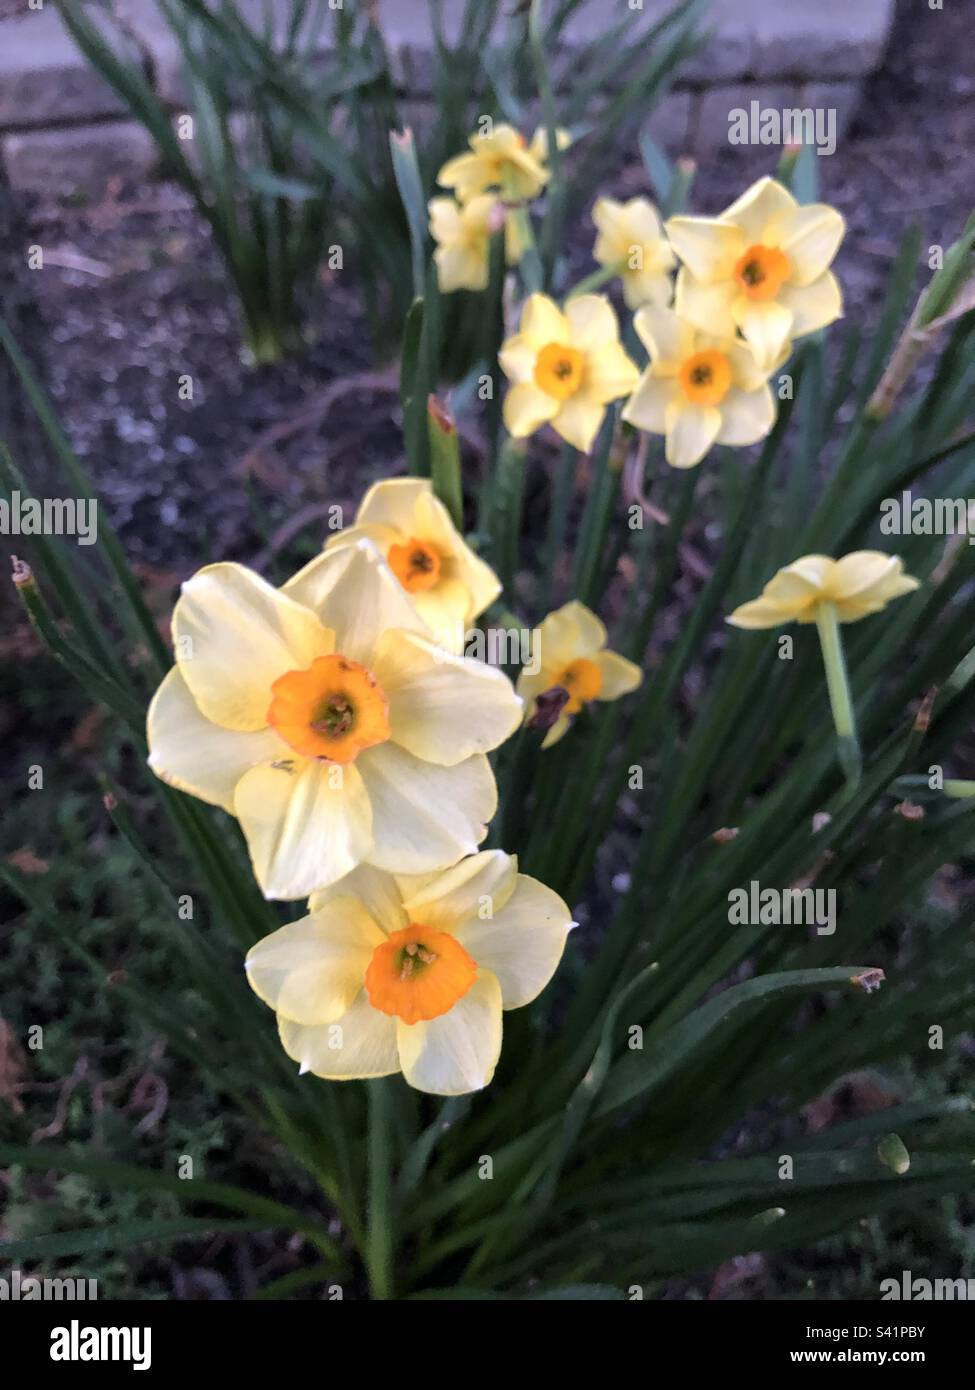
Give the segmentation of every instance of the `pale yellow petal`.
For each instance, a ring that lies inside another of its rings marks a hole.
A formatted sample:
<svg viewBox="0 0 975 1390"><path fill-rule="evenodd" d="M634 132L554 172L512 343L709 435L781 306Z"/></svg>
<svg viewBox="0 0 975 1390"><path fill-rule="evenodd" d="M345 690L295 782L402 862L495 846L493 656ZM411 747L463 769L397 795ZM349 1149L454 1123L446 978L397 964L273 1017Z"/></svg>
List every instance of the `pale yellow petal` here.
<svg viewBox="0 0 975 1390"><path fill-rule="evenodd" d="M535 346L536 350L550 343L568 344L571 340L571 331L566 317L551 298L541 293L534 293L527 299L523 309L520 324L520 335Z"/></svg>
<svg viewBox="0 0 975 1390"><path fill-rule="evenodd" d="M407 1082L416 1089L438 1095L458 1095L482 1089L491 1081L500 1053L502 1036L502 1012L501 991L497 978L488 970L482 969L470 990L443 1016L411 1025L397 1021L397 1039L401 1066Z"/></svg>
<svg viewBox="0 0 975 1390"><path fill-rule="evenodd" d="M391 874L366 863L362 863L329 887L317 890L309 897L308 912L314 914L336 899L350 897L358 900L376 924L388 935L408 926L408 919L403 909L399 881Z"/></svg>
<svg viewBox="0 0 975 1390"><path fill-rule="evenodd" d="M563 738L571 726L571 717L563 712L548 731L542 743L542 749L548 749Z"/></svg>
<svg viewBox="0 0 975 1390"><path fill-rule="evenodd" d="M826 326L842 316L843 310L842 295L839 284L832 272L828 271L803 288L784 284L779 293L778 302L792 313L791 336L801 336Z"/></svg>
<svg viewBox="0 0 975 1390"><path fill-rule="evenodd" d="M174 787L234 814L234 789L242 776L253 766L279 756L291 756L291 751L272 728L250 733L240 733L213 723L201 714L178 667L173 667L162 681L150 704L147 716L148 765L161 780Z"/></svg>
<svg viewBox="0 0 975 1390"><path fill-rule="evenodd" d="M461 860L451 868L430 878L415 892L404 899L404 908L411 920L460 936L460 926L470 920L478 921L490 915L496 916L510 899L519 878L516 858L498 850L479 852ZM494 968L490 961L479 962Z"/></svg>
<svg viewBox="0 0 975 1390"><path fill-rule="evenodd" d="M674 378L662 378L647 370L642 376L635 391L622 411L623 420L642 430L663 435L666 431L666 410L679 388Z"/></svg>
<svg viewBox="0 0 975 1390"><path fill-rule="evenodd" d="M773 365L779 358L793 331L794 319L793 311L782 302L776 301L753 301L742 295L734 301L733 308L734 317L744 336L753 349L760 365L771 370ZM781 301L785 292L784 287L780 294Z"/></svg>
<svg viewBox="0 0 975 1390"><path fill-rule="evenodd" d="M681 362L692 348L694 330L686 320L680 318L673 309L649 305L640 309L634 317L634 329L649 354L655 375L673 376L678 372Z"/></svg>
<svg viewBox="0 0 975 1390"><path fill-rule="evenodd" d="M596 698L601 701L612 701L637 689L643 681L643 671L639 666L616 652L604 649L593 658L601 673L602 681L599 692Z"/></svg>
<svg viewBox="0 0 975 1390"><path fill-rule="evenodd" d="M452 655L422 636L392 630L384 634L378 645L374 673L388 699L391 739L422 760L451 767L475 754L491 751L513 733L520 723L523 708L509 679L498 669L468 658Z"/></svg>
<svg viewBox="0 0 975 1390"><path fill-rule="evenodd" d="M578 657L591 659L606 645L607 635L605 627L596 614L578 600L572 600L545 617L533 636L533 654L539 662L541 671L547 675L555 675Z"/></svg>
<svg viewBox="0 0 975 1390"><path fill-rule="evenodd" d="M284 592L314 610L335 634L335 650L370 669L378 639L389 627L425 633L427 629L382 555L370 541L360 538L355 544L326 551L308 564L284 586Z"/></svg>
<svg viewBox="0 0 975 1390"><path fill-rule="evenodd" d="M730 278L737 262L748 247L738 227L715 218L679 216L670 219L666 225L667 235L675 252L697 281L708 285Z"/></svg>
<svg viewBox="0 0 975 1390"><path fill-rule="evenodd" d="M384 479L372 484L366 492L355 518L356 525L378 525L392 528L407 537L413 534L419 507L422 499L432 496L432 481L428 478L399 477Z"/></svg>
<svg viewBox="0 0 975 1390"><path fill-rule="evenodd" d="M456 937L477 962L498 978L504 1009L519 1008L535 999L550 981L562 957L568 932L574 925L567 905L554 891L532 877L518 874L512 891L503 904L495 904L492 917L471 916L455 929Z"/></svg>
<svg viewBox="0 0 975 1390"><path fill-rule="evenodd" d="M727 623L743 629L766 629L782 625L794 620L795 615L791 609L764 596L738 606L727 618Z"/></svg>
<svg viewBox="0 0 975 1390"><path fill-rule="evenodd" d="M392 742L360 752L355 764L365 783L371 805L374 845L367 857L370 863L397 874L425 873L456 862L463 854L475 853L497 808L497 789L488 758L477 754L449 768L422 761Z"/></svg>
<svg viewBox="0 0 975 1390"><path fill-rule="evenodd" d="M697 465L707 454L716 440L721 424L721 416L718 408L694 405L682 398L674 397L666 411L666 425L665 456L667 463L676 468L689 468Z"/></svg>
<svg viewBox="0 0 975 1390"><path fill-rule="evenodd" d="M266 898L292 899L303 897L349 873L372 849L372 817L370 800L355 763L343 765L296 759L292 769L266 764L251 770L240 780L235 791L234 808L248 844L255 876Z"/></svg>
<svg viewBox="0 0 975 1390"><path fill-rule="evenodd" d="M633 391L639 380L639 370L619 343L615 342L602 347L591 354L587 362L585 385L585 393L599 403L606 404Z"/></svg>
<svg viewBox="0 0 975 1390"><path fill-rule="evenodd" d="M768 385L762 385L756 390L748 391L732 386L720 404L721 426L717 438L718 443L736 447L748 446L767 436L775 422L776 411L773 397Z"/></svg>
<svg viewBox="0 0 975 1390"><path fill-rule="evenodd" d="M313 914L282 926L251 948L245 961L248 981L255 993L281 1016L295 1022L312 1025L330 1023L348 1011L360 991L374 950L387 938L356 897L338 897Z"/></svg>
<svg viewBox="0 0 975 1390"><path fill-rule="evenodd" d="M554 420L560 409L560 402L529 381L512 385L506 395L503 404L503 418L506 429L516 439L526 438L545 424Z"/></svg>
<svg viewBox="0 0 975 1390"><path fill-rule="evenodd" d="M731 278L712 284L705 284L697 280L683 269L677 276L675 295L675 312L700 330L725 339L735 338L737 326L732 307L738 295L739 286Z"/></svg>
<svg viewBox="0 0 975 1390"><path fill-rule="evenodd" d="M793 285L807 286L824 274L832 262L845 233L844 217L835 209L822 203L798 207L786 225L781 248L790 260L789 282Z"/></svg>
<svg viewBox="0 0 975 1390"><path fill-rule="evenodd" d="M177 663L200 711L213 722L240 732L253 732L266 727L273 683L288 670L307 668L318 657L334 651L334 634L305 606L240 564L224 563L207 566L184 583L172 617L173 639Z"/></svg>
<svg viewBox="0 0 975 1390"><path fill-rule="evenodd" d="M757 181L720 215L722 220L732 223L742 230L743 251L756 244L775 246L780 244L783 228L789 225L798 207L796 199L782 184L769 176L764 176Z"/></svg>
<svg viewBox="0 0 975 1390"><path fill-rule="evenodd" d="M366 1079L390 1075L400 1071L395 1018L372 1008L364 988L344 1015L328 1024L308 1026L278 1017L279 1034L284 1051L299 1064L301 1070L329 1080Z"/></svg>
<svg viewBox="0 0 975 1390"><path fill-rule="evenodd" d="M591 353L618 343L619 325L614 309L606 296L595 294L582 294L569 299L565 307L565 315L570 327L572 346L584 352Z"/></svg>
<svg viewBox="0 0 975 1390"><path fill-rule="evenodd" d="M553 429L568 443L582 453L590 453L605 417L605 406L584 391L580 391L564 402L551 422Z"/></svg>

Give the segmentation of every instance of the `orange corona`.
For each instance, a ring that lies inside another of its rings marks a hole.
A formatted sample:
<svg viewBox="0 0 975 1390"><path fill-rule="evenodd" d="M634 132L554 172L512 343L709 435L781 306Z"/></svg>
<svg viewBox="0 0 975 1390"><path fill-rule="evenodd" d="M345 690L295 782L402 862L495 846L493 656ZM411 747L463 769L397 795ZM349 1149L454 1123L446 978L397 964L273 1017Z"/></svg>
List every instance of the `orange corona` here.
<svg viewBox="0 0 975 1390"><path fill-rule="evenodd" d="M411 922L407 927L391 934L386 941L375 949L365 975L365 988L372 1006L381 1012L395 1016L407 1024L433 1019L446 1013L469 991L477 976L477 963L452 935Z"/></svg>
<svg viewBox="0 0 975 1390"><path fill-rule="evenodd" d="M295 751L310 757L341 763L351 762L364 749L386 741L390 735L387 698L372 673L363 666L339 654L317 658L308 669L287 672L272 684L272 701L267 714L267 721Z"/></svg>

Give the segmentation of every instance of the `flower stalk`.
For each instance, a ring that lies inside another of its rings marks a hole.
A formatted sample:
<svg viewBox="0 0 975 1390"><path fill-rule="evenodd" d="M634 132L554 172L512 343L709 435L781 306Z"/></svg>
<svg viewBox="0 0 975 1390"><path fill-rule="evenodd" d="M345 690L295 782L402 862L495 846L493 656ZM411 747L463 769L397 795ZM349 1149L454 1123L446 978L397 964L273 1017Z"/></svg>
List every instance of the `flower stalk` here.
<svg viewBox="0 0 975 1390"><path fill-rule="evenodd" d="M835 604L823 602L817 605L816 623L821 645L830 703L837 739L838 760L851 790L859 784L862 768L862 757L856 729L855 716Z"/></svg>

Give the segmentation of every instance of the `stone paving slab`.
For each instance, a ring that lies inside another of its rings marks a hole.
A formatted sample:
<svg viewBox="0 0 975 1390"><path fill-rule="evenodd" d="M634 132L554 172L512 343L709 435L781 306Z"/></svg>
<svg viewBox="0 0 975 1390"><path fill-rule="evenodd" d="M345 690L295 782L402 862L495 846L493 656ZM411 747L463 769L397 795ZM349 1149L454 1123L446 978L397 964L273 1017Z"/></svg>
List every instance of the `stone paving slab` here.
<svg viewBox="0 0 975 1390"><path fill-rule="evenodd" d="M667 97L651 121L655 135L673 153L714 149L727 142L728 110L756 98L764 105L805 105L826 102L837 107L840 129L855 105L859 83L880 62L893 17L894 0L713 0L709 23L712 33L705 47L679 70L678 88ZM30 176L30 148L43 151L45 168L54 157L57 142L39 137L61 127L92 128L66 142L66 150L96 149L100 139L114 139L126 110L88 64L63 26L51 0L40 8L0 22L0 135L16 168L16 182ZM377 0L395 77L403 96L422 104L431 89L432 47L428 0ZM182 99L179 54L153 0L125 0L125 14L149 50L161 95L178 109ZM644 28L672 8L672 0L632 0L589 0L566 26L564 38L569 50L577 50L628 16ZM464 8L464 0L443 0L447 38L455 40ZM261 13L262 0L238 0L243 12ZM135 150L139 141L125 141Z"/></svg>

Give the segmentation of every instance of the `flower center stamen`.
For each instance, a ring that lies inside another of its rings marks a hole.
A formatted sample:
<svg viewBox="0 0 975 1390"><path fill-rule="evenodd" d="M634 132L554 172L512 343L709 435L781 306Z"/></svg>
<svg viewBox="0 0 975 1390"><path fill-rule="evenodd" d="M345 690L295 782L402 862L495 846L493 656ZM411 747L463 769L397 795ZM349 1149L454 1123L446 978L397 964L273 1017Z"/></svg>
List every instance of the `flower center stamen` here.
<svg viewBox="0 0 975 1390"><path fill-rule="evenodd" d="M569 698L564 707L564 714L577 714L584 705L597 697L602 687L602 673L596 662L586 658L577 658L566 666L553 680L553 686L560 686L568 692Z"/></svg>
<svg viewBox="0 0 975 1390"><path fill-rule="evenodd" d="M424 592L435 586L440 579L442 562L439 552L427 542L411 537L406 544L395 544L390 547L387 556L388 563L403 587L410 593Z"/></svg>
<svg viewBox="0 0 975 1390"><path fill-rule="evenodd" d="M735 264L733 275L749 299L762 301L774 298L791 272L791 264L787 255L778 248L753 244Z"/></svg>
<svg viewBox="0 0 975 1390"><path fill-rule="evenodd" d="M569 346L551 342L541 349L536 359L534 370L534 380L536 385L547 394L558 400L566 400L576 392L582 384L584 360L581 352Z"/></svg>
<svg viewBox="0 0 975 1390"><path fill-rule="evenodd" d="M387 698L372 673L360 664L338 654L316 658L309 669L287 672L272 684L267 721L294 750L306 756L341 763L352 762L360 751L387 740L390 735Z"/></svg>
<svg viewBox="0 0 975 1390"><path fill-rule="evenodd" d="M732 371L728 356L716 349L710 349L690 355L681 365L678 375L678 381L687 400L694 404L702 406L716 406L723 400L732 384Z"/></svg>
<svg viewBox="0 0 975 1390"><path fill-rule="evenodd" d="M417 923L411 923L405 928L391 934L373 953L365 975L364 985L372 1007L410 1024L438 1017L447 1012L472 986L477 976L477 963L452 935Z"/></svg>

